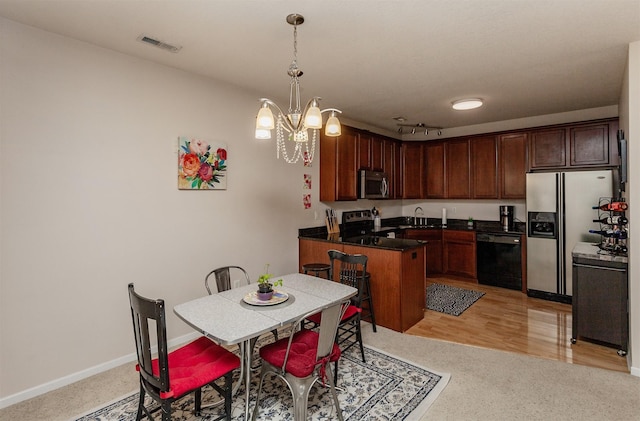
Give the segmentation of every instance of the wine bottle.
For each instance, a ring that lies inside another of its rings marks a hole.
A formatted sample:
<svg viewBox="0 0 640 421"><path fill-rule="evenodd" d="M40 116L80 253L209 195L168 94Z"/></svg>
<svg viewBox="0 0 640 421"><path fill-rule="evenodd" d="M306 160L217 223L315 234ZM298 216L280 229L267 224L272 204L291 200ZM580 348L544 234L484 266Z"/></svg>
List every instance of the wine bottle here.
<svg viewBox="0 0 640 421"><path fill-rule="evenodd" d="M594 234L601 235L604 237L620 239L627 239L627 232L622 230L589 230L590 233Z"/></svg>
<svg viewBox="0 0 640 421"><path fill-rule="evenodd" d="M613 215L615 216L604 217L600 219L596 219L592 221L604 224L613 225L625 225L628 223L628 219L625 216L621 215Z"/></svg>
<svg viewBox="0 0 640 421"><path fill-rule="evenodd" d="M625 202L609 202L611 203L606 203L599 206L597 206L591 207L594 209L599 209L603 211L624 211L628 209L628 204Z"/></svg>

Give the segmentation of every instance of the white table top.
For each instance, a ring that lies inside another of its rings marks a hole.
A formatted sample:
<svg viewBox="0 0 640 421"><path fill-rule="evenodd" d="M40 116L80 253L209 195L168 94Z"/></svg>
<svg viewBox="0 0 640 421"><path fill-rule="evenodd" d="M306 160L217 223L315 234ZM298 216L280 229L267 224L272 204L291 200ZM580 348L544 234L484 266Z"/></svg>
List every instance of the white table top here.
<svg viewBox="0 0 640 421"><path fill-rule="evenodd" d="M228 345L239 343L270 331L275 328L295 322L300 317L310 312L323 310L354 296L358 291L354 288L321 278L295 273L272 278L276 280L283 279L283 286L275 288L289 294L290 298L286 302L272 306L252 306L241 301L247 294L257 290L257 284L251 284L203 297L175 306L174 313L193 328L221 344Z"/></svg>

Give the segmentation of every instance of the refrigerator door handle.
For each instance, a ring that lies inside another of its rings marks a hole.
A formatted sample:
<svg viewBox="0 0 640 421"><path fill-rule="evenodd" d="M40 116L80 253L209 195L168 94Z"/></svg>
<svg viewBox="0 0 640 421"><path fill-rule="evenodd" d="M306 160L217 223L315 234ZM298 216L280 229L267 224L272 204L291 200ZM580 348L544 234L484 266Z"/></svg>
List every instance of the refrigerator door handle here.
<svg viewBox="0 0 640 421"><path fill-rule="evenodd" d="M565 234L564 230L565 220L565 208L564 203L565 193L564 189L565 185L564 173L556 173L556 182L557 200L556 202L558 219L557 230L557 237L558 239L556 244L557 260L557 292L560 294L566 294L565 281L564 277L565 271L565 260L564 256L565 240Z"/></svg>

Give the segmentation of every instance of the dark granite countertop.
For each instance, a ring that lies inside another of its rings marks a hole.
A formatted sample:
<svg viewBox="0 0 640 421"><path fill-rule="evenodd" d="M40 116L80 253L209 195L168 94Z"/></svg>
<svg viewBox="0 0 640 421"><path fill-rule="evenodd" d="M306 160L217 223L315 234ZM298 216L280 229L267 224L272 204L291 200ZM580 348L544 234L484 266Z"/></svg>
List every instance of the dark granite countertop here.
<svg viewBox="0 0 640 421"><path fill-rule="evenodd" d="M417 225L412 224L414 218L408 217L396 217L382 220L382 226L374 230L370 234L343 238L339 235L329 235L325 226L299 229L299 238L331 242L338 244L344 244L359 245L401 251L424 246L429 241L420 240L393 238L387 238L388 234L392 232L398 233L403 230L408 229L441 230L441 229L454 230L474 231L478 233L486 233L520 235L525 234L525 223L516 222L513 231L504 231L498 221L474 221L473 227L468 227L468 220L449 219L447 226L443 227L439 218L419 218Z"/></svg>

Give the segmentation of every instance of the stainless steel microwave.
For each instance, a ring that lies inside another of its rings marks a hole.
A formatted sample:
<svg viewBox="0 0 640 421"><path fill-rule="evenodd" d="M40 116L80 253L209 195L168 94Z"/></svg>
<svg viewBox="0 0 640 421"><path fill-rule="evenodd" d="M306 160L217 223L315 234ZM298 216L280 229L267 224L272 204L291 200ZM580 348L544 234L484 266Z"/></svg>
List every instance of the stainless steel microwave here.
<svg viewBox="0 0 640 421"><path fill-rule="evenodd" d="M386 174L382 172L364 170L360 170L360 190L359 198L364 199L384 199L389 197L389 187L388 178Z"/></svg>

